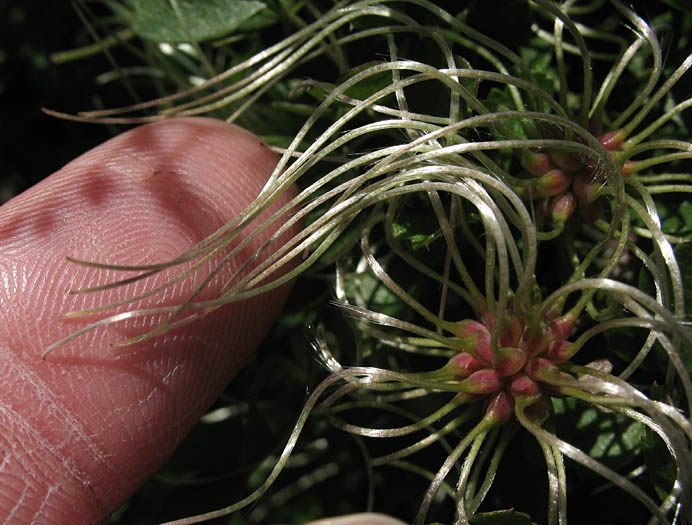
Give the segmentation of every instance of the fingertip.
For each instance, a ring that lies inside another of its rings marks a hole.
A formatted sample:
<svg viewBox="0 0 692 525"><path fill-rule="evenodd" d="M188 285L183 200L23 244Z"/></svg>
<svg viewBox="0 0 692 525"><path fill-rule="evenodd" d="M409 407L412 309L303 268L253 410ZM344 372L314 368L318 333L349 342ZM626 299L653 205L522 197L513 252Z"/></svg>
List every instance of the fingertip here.
<svg viewBox="0 0 692 525"><path fill-rule="evenodd" d="M0 450L7 458L0 469L0 493L27 481L34 494L22 515L40 520L70 515L70 508L90 509L89 518L79 513L79 519L102 519L159 466L250 354L279 312L288 291L287 285L257 297L221 307L198 321L146 341L120 349L112 343L153 328L163 317L137 318L92 330L42 359L45 348L83 326L83 320L57 321L58 314L119 301L176 277L179 266L137 282L96 293L67 296L69 289L85 288L118 279L122 273L66 263L68 258L125 264L151 264L175 258L240 213L261 190L277 162L277 156L253 134L211 118L167 119L131 130L90 151L0 209L0 277L7 300L0 319L0 387L10 394L0 399L0 413L22 423L10 442L0 442ZM201 265L202 271L175 282L159 294L126 307L140 308L181 303L222 261L218 257ZM210 280L201 298L215 297L232 275L247 271L238 257L231 257ZM241 256L247 256L264 243L278 226L272 226L248 242ZM263 219L291 199L291 189L262 214ZM33 449L51 451L28 463L23 458ZM69 488L58 494L53 490L57 483Z"/></svg>

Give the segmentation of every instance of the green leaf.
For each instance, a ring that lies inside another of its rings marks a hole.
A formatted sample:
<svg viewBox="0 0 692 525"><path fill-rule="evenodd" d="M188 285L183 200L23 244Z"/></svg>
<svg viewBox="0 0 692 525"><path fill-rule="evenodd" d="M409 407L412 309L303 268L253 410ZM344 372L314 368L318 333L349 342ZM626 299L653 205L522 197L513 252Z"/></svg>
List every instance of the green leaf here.
<svg viewBox="0 0 692 525"><path fill-rule="evenodd" d="M142 38L156 42L178 43L194 41L203 41L226 36L266 6L262 1L250 0L177 0L182 20L178 18L170 0L135 0L132 18L132 29Z"/></svg>
<svg viewBox="0 0 692 525"><path fill-rule="evenodd" d="M363 297L369 309L392 316L399 316L406 307L404 303L393 293L376 277L370 274L360 274L357 278L345 279L346 294L353 300L357 296Z"/></svg>
<svg viewBox="0 0 692 525"><path fill-rule="evenodd" d="M277 10L266 8L260 10L250 18L243 22L237 29L246 32L255 31L275 24L285 16L284 11L295 13L302 7L302 0L279 0L280 7L276 7Z"/></svg>
<svg viewBox="0 0 692 525"><path fill-rule="evenodd" d="M552 62L554 55L553 47L540 47L542 42L538 41L534 41L535 47L522 47L520 51L522 59L529 68L534 77L537 86L549 94L554 96L557 92L558 86L558 79ZM548 111L547 106L543 110Z"/></svg>
<svg viewBox="0 0 692 525"><path fill-rule="evenodd" d="M656 202L657 208L661 208L660 213L662 220L662 229L664 233L679 235L689 235L692 231L692 203L686 200L685 201L667 206L660 202Z"/></svg>
<svg viewBox="0 0 692 525"><path fill-rule="evenodd" d="M474 525L532 525L533 523L529 515L511 510L503 510L501 511L495 511L477 514L470 522Z"/></svg>
<svg viewBox="0 0 692 525"><path fill-rule="evenodd" d="M676 246L675 251L676 258L682 275L682 281L685 299L685 309L686 313L692 312L692 243L684 243ZM682 344L680 350L680 355L687 369L692 373L692 350L689 346Z"/></svg>
<svg viewBox="0 0 692 525"><path fill-rule="evenodd" d="M383 89L389 86L392 82L392 71L382 71L365 78L344 92L346 95L359 100L363 100ZM352 77L374 66L384 63L380 61L374 61L362 64L351 69L339 78L335 83L338 85L346 81ZM381 98L377 103L382 103L385 99L394 96L391 94L386 97Z"/></svg>
<svg viewBox="0 0 692 525"><path fill-rule="evenodd" d="M439 224L427 202L422 203L417 199L414 198L406 201L398 213L393 225L393 231L394 235L399 241L408 243L411 249L415 251L424 248L429 248L434 241L442 236Z"/></svg>
<svg viewBox="0 0 692 525"><path fill-rule="evenodd" d="M659 2L676 9L683 11L688 11L686 12L692 11L692 0L659 0Z"/></svg>
<svg viewBox="0 0 692 525"><path fill-rule="evenodd" d="M354 246L360 238L362 230L368 219L367 214L362 213L355 217L343 232L333 242L321 256L319 261L314 268L320 268L332 264L340 257ZM307 222L317 219L317 214L313 214L308 217ZM316 247L317 243L312 247Z"/></svg>
<svg viewBox="0 0 692 525"><path fill-rule="evenodd" d="M685 308L687 312L692 311L692 243L684 243L676 246L674 250L675 254L682 276L682 282L685 295Z"/></svg>
<svg viewBox="0 0 692 525"><path fill-rule="evenodd" d="M591 405L579 401L573 398L553 398L553 406L558 417L558 430L569 431L572 438L571 443L585 451L592 457L612 468L620 468L628 464L639 453L645 429L643 424L619 414L607 413Z"/></svg>
<svg viewBox="0 0 692 525"><path fill-rule="evenodd" d="M251 490L256 490L269 476L276 463L277 458L272 456L268 456L252 471L248 479L248 488Z"/></svg>
<svg viewBox="0 0 692 525"><path fill-rule="evenodd" d="M495 140L516 139L525 139L529 138L523 123L531 120L525 119L512 118L512 119L503 120L501 125L491 127L490 130ZM517 108L511 95L508 88L501 89L496 87L490 89L487 99L485 101L486 106L493 112L515 111ZM506 150L500 150L511 154L511 149Z"/></svg>
<svg viewBox="0 0 692 525"><path fill-rule="evenodd" d="M119 523L120 521L126 513L130 506L130 502L128 501L122 505L112 513L104 523L104 525L108 525L115 524Z"/></svg>
<svg viewBox="0 0 692 525"><path fill-rule="evenodd" d="M382 71L365 78L348 89L342 94L356 100L364 100L392 83L392 75L391 71ZM310 86L307 92L316 99L320 101L324 100L336 87L355 75L364 71L373 66L381 64L381 61L373 61L351 69L334 83L321 83L320 85ZM393 93L380 98L376 103L381 104L385 101L394 97Z"/></svg>
<svg viewBox="0 0 692 525"><path fill-rule="evenodd" d="M667 496L675 481L676 477L676 469L674 460L671 457L664 442L657 434L647 427L642 440L642 448L649 478L655 489L658 496L662 501ZM651 395L653 399L666 399L665 387L653 384L651 391Z"/></svg>

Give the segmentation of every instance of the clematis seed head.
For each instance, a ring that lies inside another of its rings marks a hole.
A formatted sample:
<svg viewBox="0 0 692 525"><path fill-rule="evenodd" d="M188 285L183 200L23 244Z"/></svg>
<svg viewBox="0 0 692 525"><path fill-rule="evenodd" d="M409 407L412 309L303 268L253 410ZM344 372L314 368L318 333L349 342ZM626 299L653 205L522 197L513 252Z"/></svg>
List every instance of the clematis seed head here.
<svg viewBox="0 0 692 525"><path fill-rule="evenodd" d="M598 185L594 180L592 174L583 172L578 174L574 177L573 186L574 192L579 202L585 204L590 204L596 200L597 196Z"/></svg>
<svg viewBox="0 0 692 525"><path fill-rule="evenodd" d="M464 379L459 385L461 391L470 394L489 394L498 390L503 386L502 378L496 370L489 368L485 368L471 374L468 378Z"/></svg>
<svg viewBox="0 0 692 525"><path fill-rule="evenodd" d="M537 357L528 360L524 369L525 373L532 379L535 381L549 381L556 378L560 372L556 365L551 360L544 358Z"/></svg>
<svg viewBox="0 0 692 525"><path fill-rule="evenodd" d="M551 152L550 157L553 163L561 169L571 173L576 171L581 168L582 164L577 156L573 154L562 151L556 151L552 153Z"/></svg>
<svg viewBox="0 0 692 525"><path fill-rule="evenodd" d="M499 424L506 422L512 418L514 410L514 398L503 389L492 395L486 407L485 417L486 421Z"/></svg>
<svg viewBox="0 0 692 525"><path fill-rule="evenodd" d="M501 346L515 346L518 344L523 332L523 326L518 316L513 314L507 314L501 317L500 322L498 338L498 341Z"/></svg>
<svg viewBox="0 0 692 525"><path fill-rule="evenodd" d="M559 223L565 223L574 213L576 206L576 199L573 193L567 192L555 196L551 202L550 209L551 216L554 222Z"/></svg>
<svg viewBox="0 0 692 525"><path fill-rule="evenodd" d="M578 351L578 347L572 343L564 340L555 341L550 344L545 354L548 359L557 364L562 363L570 359Z"/></svg>
<svg viewBox="0 0 692 525"><path fill-rule="evenodd" d="M540 394L540 388L536 382L525 374L518 374L509 380L508 386L509 392L515 397L523 396L530 397L536 396Z"/></svg>
<svg viewBox="0 0 692 525"><path fill-rule="evenodd" d="M450 359L450 365L453 369L456 376L461 378L465 378L484 367L483 364L467 352L461 352Z"/></svg>
<svg viewBox="0 0 692 525"><path fill-rule="evenodd" d="M617 150L621 147L623 142L626 138L626 134L623 130L619 129L604 134L597 140L603 145L606 150L611 151Z"/></svg>
<svg viewBox="0 0 692 525"><path fill-rule="evenodd" d="M548 325L548 331L551 337L555 340L567 339L573 332L576 321L575 315L568 313L550 321Z"/></svg>
<svg viewBox="0 0 692 525"><path fill-rule="evenodd" d="M477 321L469 319L464 319L466 320L461 321L456 324L456 333L457 337L462 338L466 338L475 334L480 333L487 335L489 334L488 328L481 323Z"/></svg>
<svg viewBox="0 0 692 525"><path fill-rule="evenodd" d="M555 166L548 155L543 153L535 152L527 148L522 151L521 162L522 166L532 175L536 176L540 176L555 168Z"/></svg>
<svg viewBox="0 0 692 525"><path fill-rule="evenodd" d="M518 348L512 347L500 347L496 353L495 357L494 366L495 370L501 375L505 377L513 375L521 370L526 362L527 357L524 351Z"/></svg>
<svg viewBox="0 0 692 525"><path fill-rule="evenodd" d="M537 185L534 193L535 197L549 197L557 195L567 190L572 182L572 178L561 169L555 169L546 173L537 179Z"/></svg>

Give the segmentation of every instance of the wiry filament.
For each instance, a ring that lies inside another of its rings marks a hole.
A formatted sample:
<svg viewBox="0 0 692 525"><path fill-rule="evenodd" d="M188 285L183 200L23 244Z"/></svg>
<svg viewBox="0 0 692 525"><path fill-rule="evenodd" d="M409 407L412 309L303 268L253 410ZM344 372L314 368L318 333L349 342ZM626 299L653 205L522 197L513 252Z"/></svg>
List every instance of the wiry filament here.
<svg viewBox="0 0 692 525"><path fill-rule="evenodd" d="M208 77L201 85L149 102L68 117L78 120L133 123L219 111L231 122L271 106L281 89L298 99L281 102L309 113L294 131L266 185L245 210L187 252L162 263L143 266L121 265L114 261L70 261L97 269L137 273L73 293L97 293L169 273L165 282L117 302L64 316L108 315L47 348L43 357L89 330L143 316L163 319L152 329L117 344L127 344L165 333L226 305L261 294L311 272L320 276L333 269L334 297L355 342L353 368L339 362L325 323L312 328L312 347L331 374L311 393L273 470L261 486L244 499L221 510L176 522L193 523L230 514L255 502L280 475L312 411L355 438L366 460L369 480L373 469L387 464L419 474L430 481L414 521L422 525L441 488L455 505L456 523L471 523L490 491L508 445L520 430L533 435L542 449L548 481L547 523L565 525L568 517L566 457L590 469L638 500L660 525L689 510L692 481L692 380L680 349L692 345L692 334L686 326L685 269L677 257L692 233L668 226L656 194L676 200L692 190L692 176L683 168L692 155L691 143L666 135L692 105L692 97L673 103L670 92L692 65L691 54L664 80L662 26L650 26L620 0L610 2L629 28L624 37L604 24L590 25L605 2L535 0L529 3L537 19L531 30L548 48L540 76L525 57L427 0L342 0L323 14L307 1L314 23L301 22L295 34L214 76L199 49L199 67ZM634 422L660 439L675 467L675 481L659 503L636 484L557 435L551 396L567 396ZM666 402L630 382L644 377L654 348L667 358L663 380ZM601 350L610 332L631 331L633 346L614 356L607 347L599 357L610 360L608 366L582 366L582 356ZM187 279L195 279L195 288L175 306L157 307L154 296ZM435 445L447 458L434 469L416 465L406 459ZM379 49L378 61L352 67L350 48L372 44ZM339 80L304 77L324 57L338 70ZM419 60L408 57L407 39L428 39L433 54ZM403 440L371 458L363 438ZM261 222L259 215L296 184L298 195ZM396 424L349 419L363 410L400 418ZM233 262L233 268L214 297L206 297L207 286ZM444 95L438 105L422 103L416 93L429 87ZM634 286L638 273L651 282L653 297ZM617 110L610 107L626 87L631 95ZM274 232L250 253L245 252L266 231ZM608 61L599 79L595 60ZM425 412L403 407L408 403L426 406ZM378 293L391 304L377 303Z"/></svg>

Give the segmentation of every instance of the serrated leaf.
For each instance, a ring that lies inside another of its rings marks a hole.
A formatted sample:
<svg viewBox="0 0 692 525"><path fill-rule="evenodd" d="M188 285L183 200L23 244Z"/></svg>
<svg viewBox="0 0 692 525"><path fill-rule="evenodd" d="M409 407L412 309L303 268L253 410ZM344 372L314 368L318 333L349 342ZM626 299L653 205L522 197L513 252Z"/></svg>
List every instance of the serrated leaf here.
<svg viewBox="0 0 692 525"><path fill-rule="evenodd" d="M265 3L254 0L177 0L182 20L178 18L170 0L135 0L131 24L133 31L141 37L155 42L180 43L194 41L199 42L225 36L236 29L265 7Z"/></svg>

